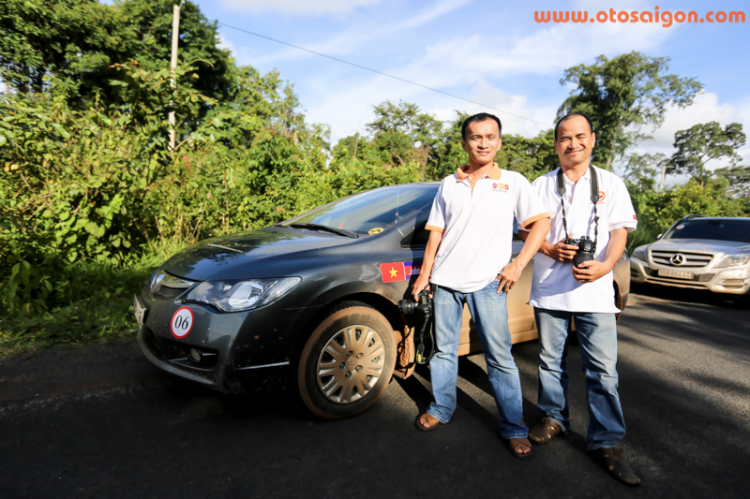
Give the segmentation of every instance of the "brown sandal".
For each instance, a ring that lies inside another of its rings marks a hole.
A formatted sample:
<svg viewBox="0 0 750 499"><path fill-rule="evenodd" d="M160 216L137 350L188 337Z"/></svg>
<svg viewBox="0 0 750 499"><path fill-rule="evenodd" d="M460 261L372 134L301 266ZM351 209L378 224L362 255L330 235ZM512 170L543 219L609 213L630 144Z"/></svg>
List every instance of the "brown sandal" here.
<svg viewBox="0 0 750 499"><path fill-rule="evenodd" d="M507 447L511 454L515 457L519 459L530 459L533 455L533 450L530 441L526 438L512 438L507 441ZM527 453L521 453L516 450L523 446L528 447L530 451Z"/></svg>
<svg viewBox="0 0 750 499"><path fill-rule="evenodd" d="M443 425L439 420L433 416L425 413L420 415L415 422L415 426L422 432L427 432L432 431ZM424 418L429 424L429 420L427 420L427 417L431 418L436 421L432 423L427 427L423 426L420 421Z"/></svg>
<svg viewBox="0 0 750 499"><path fill-rule="evenodd" d="M547 443L563 431L561 425L550 418L546 417L529 431L528 438L538 444L542 444Z"/></svg>

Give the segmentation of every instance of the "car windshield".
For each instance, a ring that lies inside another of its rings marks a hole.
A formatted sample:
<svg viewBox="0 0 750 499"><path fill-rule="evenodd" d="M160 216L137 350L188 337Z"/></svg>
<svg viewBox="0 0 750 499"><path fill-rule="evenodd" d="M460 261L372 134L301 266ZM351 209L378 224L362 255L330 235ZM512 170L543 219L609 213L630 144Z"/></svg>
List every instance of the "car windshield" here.
<svg viewBox="0 0 750 499"><path fill-rule="evenodd" d="M705 219L686 220L679 223L664 237L667 239L704 239L741 242L750 243L750 220Z"/></svg>
<svg viewBox="0 0 750 499"><path fill-rule="evenodd" d="M412 184L386 187L366 192L339 200L306 213L297 217L280 223L284 226L293 226L303 224L313 224L348 231L359 234L377 234L406 217L413 212L431 204L437 191L438 184Z"/></svg>

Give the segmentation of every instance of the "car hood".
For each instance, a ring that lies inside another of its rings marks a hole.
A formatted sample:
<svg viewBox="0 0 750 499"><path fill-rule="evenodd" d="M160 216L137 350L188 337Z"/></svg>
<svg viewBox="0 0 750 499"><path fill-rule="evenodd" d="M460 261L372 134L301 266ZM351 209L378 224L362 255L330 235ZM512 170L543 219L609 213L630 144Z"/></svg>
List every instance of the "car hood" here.
<svg viewBox="0 0 750 499"><path fill-rule="evenodd" d="M305 230L279 227L269 227L261 229L207 239L176 254L165 263L164 268L168 273L182 278L197 281L210 280L274 277L298 275L303 269L309 268L309 259L328 249L358 241L350 238Z"/></svg>
<svg viewBox="0 0 750 499"><path fill-rule="evenodd" d="M731 253L750 250L750 245L744 242L726 241L698 239L664 239L655 242L649 245L649 250L678 251L693 251L712 254L722 252L727 253Z"/></svg>

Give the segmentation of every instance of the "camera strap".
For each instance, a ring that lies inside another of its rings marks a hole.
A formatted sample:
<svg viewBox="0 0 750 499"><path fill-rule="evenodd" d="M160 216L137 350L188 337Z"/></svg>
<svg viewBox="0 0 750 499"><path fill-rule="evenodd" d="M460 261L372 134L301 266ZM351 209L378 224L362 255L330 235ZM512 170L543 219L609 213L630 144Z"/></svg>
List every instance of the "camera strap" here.
<svg viewBox="0 0 750 499"><path fill-rule="evenodd" d="M599 218L597 212L597 205L599 198L598 176L596 170L593 165L589 165L591 172L591 182L590 180L591 195L590 199L594 206L594 221L595 225L594 240L594 249L596 247L598 236L598 222ZM561 198L561 202L563 219L563 224L566 240L569 240L565 209L565 194L566 192L563 169L560 167L557 174L557 191Z"/></svg>
<svg viewBox="0 0 750 499"><path fill-rule="evenodd" d="M435 343L433 329L434 331L434 322L428 318L423 321L423 322L420 328L419 343L417 346L415 354L415 359L416 363L421 365L428 364L435 354ZM426 329L429 328L430 342L431 346L429 355L425 356L425 341L424 334Z"/></svg>
<svg viewBox="0 0 750 499"><path fill-rule="evenodd" d="M418 310L421 312L422 318L419 331L419 343L416 348L415 357L416 364L427 365L435 354L436 349L435 345L433 311L431 301L426 304L419 305ZM425 333L429 331L430 341L430 350L428 355L425 355Z"/></svg>

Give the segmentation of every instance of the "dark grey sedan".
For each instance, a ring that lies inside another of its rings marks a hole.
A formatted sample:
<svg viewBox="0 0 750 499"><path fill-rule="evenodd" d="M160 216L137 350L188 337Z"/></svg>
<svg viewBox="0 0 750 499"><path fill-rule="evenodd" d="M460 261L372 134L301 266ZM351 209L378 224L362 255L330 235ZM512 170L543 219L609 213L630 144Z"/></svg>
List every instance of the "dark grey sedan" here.
<svg viewBox="0 0 750 499"><path fill-rule="evenodd" d="M139 345L148 359L163 370L228 393L295 386L307 407L321 418L349 417L367 409L378 399L393 375L407 377L414 371L416 317L399 313L398 301L409 297L410 284L418 274L428 235L424 228L439 183L427 183L384 187L340 199L277 225L204 241L175 255L157 270L135 298L134 308L139 324ZM508 296L509 321L514 343L537 338L532 309L528 305L531 265ZM481 352L481 346L466 313L459 354ZM624 306L630 285L626 259L618 264L615 295L619 306ZM514 254L524 243L514 240Z"/></svg>

